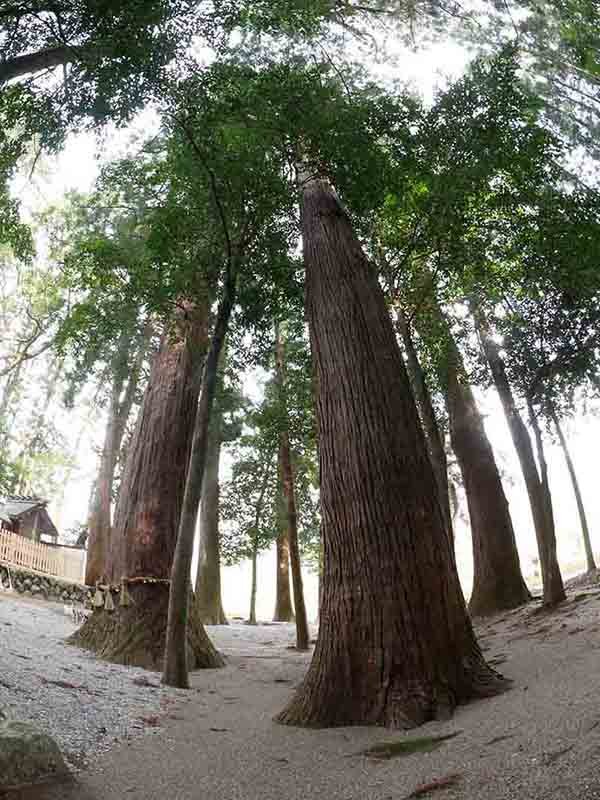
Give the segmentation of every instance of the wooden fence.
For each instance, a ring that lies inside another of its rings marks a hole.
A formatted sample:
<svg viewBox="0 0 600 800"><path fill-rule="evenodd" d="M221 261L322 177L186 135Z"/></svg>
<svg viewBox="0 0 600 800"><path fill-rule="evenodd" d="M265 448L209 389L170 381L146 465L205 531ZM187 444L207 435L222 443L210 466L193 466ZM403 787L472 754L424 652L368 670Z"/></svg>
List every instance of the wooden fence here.
<svg viewBox="0 0 600 800"><path fill-rule="evenodd" d="M72 551L67 548L52 546L27 539L17 534L5 531L0 531L0 562L33 570L60 578L81 583L83 582L83 568L84 552L78 550Z"/></svg>

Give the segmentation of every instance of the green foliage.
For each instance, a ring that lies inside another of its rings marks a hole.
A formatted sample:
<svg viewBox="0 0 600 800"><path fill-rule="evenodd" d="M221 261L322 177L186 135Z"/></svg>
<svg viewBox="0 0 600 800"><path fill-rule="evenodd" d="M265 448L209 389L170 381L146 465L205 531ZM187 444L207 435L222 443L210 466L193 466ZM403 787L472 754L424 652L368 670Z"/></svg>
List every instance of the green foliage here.
<svg viewBox="0 0 600 800"><path fill-rule="evenodd" d="M560 142L540 124L540 105L518 78L515 54L509 51L494 60L475 62L468 75L444 93L426 117L416 137L415 152L419 153L400 191L387 196L378 227L380 255L390 293L398 297L418 319L423 362L431 375L441 372L434 367L448 358L445 325L441 323L435 307L442 303L455 320L454 333L475 366L480 359L464 304L475 298L504 340L508 355L507 366L512 384L523 397L547 392L552 384L555 402L572 395L574 388L596 373L598 345L598 256L600 252L599 199L595 192L566 186ZM488 382L481 362L470 375L470 380Z"/></svg>
<svg viewBox="0 0 600 800"><path fill-rule="evenodd" d="M221 519L225 524L221 526L221 555L224 563L230 565L251 557L254 551L258 552L269 547L276 535L277 526L276 517L276 503L277 483L276 452L255 434L247 433L241 438L232 451L234 462L230 479L221 485L220 500L220 511Z"/></svg>
<svg viewBox="0 0 600 800"><path fill-rule="evenodd" d="M299 541L304 558L314 565L318 562L319 534L318 491L318 473L310 359L300 322L296 317L287 328L286 343L286 392L283 401L276 382L272 377L265 383L263 401L247 408L243 418L244 432L230 451L234 461L231 479L222 486L221 504L223 551L227 563L234 563L251 555L255 540L260 551L270 546L285 523L285 512L281 508L281 478L278 474L277 456L282 430L288 430L293 462ZM266 469L268 474L263 500L258 533L254 530L257 501L261 492ZM272 337L270 357L265 365L272 369L274 358L274 342Z"/></svg>

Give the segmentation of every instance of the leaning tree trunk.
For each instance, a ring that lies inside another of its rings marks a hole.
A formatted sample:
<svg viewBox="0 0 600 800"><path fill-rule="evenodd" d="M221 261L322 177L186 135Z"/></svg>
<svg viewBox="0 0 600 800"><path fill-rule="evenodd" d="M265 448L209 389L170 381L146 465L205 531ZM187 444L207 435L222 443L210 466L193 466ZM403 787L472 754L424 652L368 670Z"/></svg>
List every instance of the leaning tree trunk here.
<svg viewBox="0 0 600 800"><path fill-rule="evenodd" d="M547 514L547 504L552 498L545 498L543 486L539 476L530 436L517 407L498 346L489 334L486 321L477 304L472 303L473 311L482 348L487 359L495 386L501 401L514 446L518 457L527 491L536 535L542 576L544 604L551 606L563 600L565 595L556 554L556 540L552 513Z"/></svg>
<svg viewBox="0 0 600 800"><path fill-rule="evenodd" d="M444 355L436 361L440 382L445 390L452 447L460 466L466 494L472 533L473 559L473 586L468 609L473 616L486 615L519 606L531 598L523 577L510 512L491 445L487 436L482 418L466 376L463 360L442 312L434 299L428 308L440 331L445 347Z"/></svg>
<svg viewBox="0 0 600 800"><path fill-rule="evenodd" d="M277 507L277 516L279 531L276 541L276 603L273 621L284 622L290 622L294 620L294 613L292 603L290 580L290 569L289 542L287 522L287 513L281 478L281 459L279 456L277 493L276 497Z"/></svg>
<svg viewBox="0 0 600 800"><path fill-rule="evenodd" d="M317 386L317 412L320 458L322 526L324 549L323 597L318 640L309 671L293 699L277 719L285 723L318 726L365 724L405 727L421 724L472 698L497 693L506 683L487 665L479 649L464 602L437 496L435 480L399 348L377 276L365 257L347 215L329 183L303 174L302 226L306 279L306 307Z"/></svg>
<svg viewBox="0 0 600 800"><path fill-rule="evenodd" d="M301 651L309 649L310 637L305 604L298 538L298 531L294 473L291 455L285 379L285 345L278 325L276 325L276 376L279 393L279 398L282 408L282 429L280 433L279 460L281 468L281 477L286 506L288 535L294 600L296 627L296 648Z"/></svg>
<svg viewBox="0 0 600 800"><path fill-rule="evenodd" d="M217 625L228 625L222 604L221 589L219 524L219 471L221 444L221 415L216 407L209 437L209 446L202 488L202 495L200 505L199 546L198 567L196 581L196 598L198 614L204 624Z"/></svg>
<svg viewBox="0 0 600 800"><path fill-rule="evenodd" d="M587 518L576 472L560 422L553 407L551 413L552 419L556 429L567 466L575 495L581 526L586 559L587 571L592 571L597 569L595 562Z"/></svg>
<svg viewBox="0 0 600 800"><path fill-rule="evenodd" d="M193 626L193 615L189 615L190 577L196 522L208 452L208 443L211 414L217 387L219 361L236 298L236 270L230 261L202 376L202 390L192 427L193 434L181 511L171 572L168 608L168 618L163 675L164 684L180 688L189 688L189 663L186 640L189 635L188 628Z"/></svg>
<svg viewBox="0 0 600 800"><path fill-rule="evenodd" d="M189 309L164 336L154 361L132 443L128 453L118 499L108 564L109 579L115 584L124 580L133 604L121 605L126 594L122 592L115 611L97 610L70 641L92 650L105 659L119 663L160 670L163 659L167 624L168 582L181 511L195 414L199 391L202 360L206 347L207 303L201 308ZM188 638L192 664L198 667L217 667L222 661L210 642L199 619L194 615Z"/></svg>
<svg viewBox="0 0 600 800"><path fill-rule="evenodd" d="M528 396L527 401L530 423L534 433L540 473L539 478L543 508L545 530L553 534L546 537L540 550L540 565L542 569L544 605L553 606L567 599L557 558L554 515L542 434L532 400Z"/></svg>
<svg viewBox="0 0 600 800"><path fill-rule="evenodd" d="M408 321L401 307L396 306L396 326L401 336L406 356L407 371L413 393L422 423L430 455L438 489L441 506L447 526L449 538L454 542L452 518L450 503L447 461L443 438L438 424L431 397L412 337Z"/></svg>

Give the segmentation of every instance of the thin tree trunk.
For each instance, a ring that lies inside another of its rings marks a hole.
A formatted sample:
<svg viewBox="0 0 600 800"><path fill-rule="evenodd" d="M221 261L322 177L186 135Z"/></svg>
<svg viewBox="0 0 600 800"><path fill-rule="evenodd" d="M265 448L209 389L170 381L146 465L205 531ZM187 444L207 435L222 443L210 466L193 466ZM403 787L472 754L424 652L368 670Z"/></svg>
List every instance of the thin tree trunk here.
<svg viewBox="0 0 600 800"><path fill-rule="evenodd" d="M209 438L209 448L203 482L200 507L199 542L198 567L196 581L196 599L199 616L204 624L217 625L227 625L227 620L223 610L221 592L219 515L219 470L221 446L221 413L219 408L215 406Z"/></svg>
<svg viewBox="0 0 600 800"><path fill-rule="evenodd" d="M286 504L283 494L283 487L281 477L281 458L279 454L278 463L278 479L276 500L277 504L277 516L279 531L276 541L276 605L273 620L281 622L290 622L294 620L294 615L291 595L289 545Z"/></svg>
<svg viewBox="0 0 600 800"><path fill-rule="evenodd" d="M259 530L264 504L264 499L268 484L271 465L271 459L269 456L265 461L264 465L263 478L255 510L255 516L253 530L251 560L251 586L250 609L248 624L256 624L257 569L257 562L259 546Z"/></svg>
<svg viewBox="0 0 600 800"><path fill-rule="evenodd" d="M200 385L203 356L206 351L208 305L207 301L194 308L190 306L178 316L172 330L165 333L153 364L132 442L129 448L118 498L108 563L109 580L118 584L122 578L127 580L133 603L128 606L117 605L116 611L96 611L71 639L74 643L92 650L107 660L159 670L163 662L167 622L168 580L174 552L183 499L195 415ZM211 644L201 623L195 614L187 636L192 660L196 667L215 667L224 663Z"/></svg>
<svg viewBox="0 0 600 800"><path fill-rule="evenodd" d="M88 586L92 586L107 575L107 557L110 550L111 526L111 513L114 476L124 432L135 397L143 362L146 356L151 334L151 327L146 325L139 342L134 363L129 367L129 360L132 353L130 333L126 332L122 333L113 367L114 374L109 413L95 491L90 507L88 526L87 555L85 581ZM126 372L130 373L122 400Z"/></svg>
<svg viewBox="0 0 600 800"><path fill-rule="evenodd" d="M107 558L110 546L112 485L116 466L119 443L116 442L116 422L118 415L119 399L122 387L122 380L118 378L113 382L113 387L109 412L94 495L92 499L88 521L88 533L85 581L88 586L92 586L106 575Z"/></svg>
<svg viewBox="0 0 600 800"><path fill-rule="evenodd" d="M284 723L317 726L364 724L410 727L450 712L456 704L501 690L506 684L483 660L467 613L437 495L435 479L401 355L377 276L365 257L347 215L329 183L299 171L302 188L301 222L306 272L306 308L317 387L317 412L320 461L322 528L324 548L323 596L318 640L309 671L289 705L277 718Z"/></svg>
<svg viewBox="0 0 600 800"><path fill-rule="evenodd" d="M540 554L540 563L542 570L544 604L550 606L555 605L567 599L557 558L554 516L549 481L547 464L545 456L542 434L532 400L527 398L530 423L534 433L540 473L539 481L541 489L545 529L552 534L545 537ZM546 572L544 578L544 568Z"/></svg>
<svg viewBox="0 0 600 800"><path fill-rule="evenodd" d="M438 373L446 398L452 447L460 466L466 494L471 526L473 551L473 586L468 609L473 616L487 615L519 606L531 598L522 575L517 547L509 508L491 446L474 396L466 377L463 359L453 338L447 320L434 299L427 310L438 327L445 349L442 357L436 359Z"/></svg>
<svg viewBox="0 0 600 800"><path fill-rule="evenodd" d="M166 685L189 689L188 664L186 642L186 634L189 612L188 606L191 565L197 516L208 451L208 439L211 414L217 386L219 358L223 347L236 297L236 276L231 263L220 303L202 378L202 390L193 428L193 437L187 472L184 497L171 573L168 619L163 680Z"/></svg>
<svg viewBox="0 0 600 800"><path fill-rule="evenodd" d="M450 541L454 541L453 532L452 515L450 506L447 461L443 438L439 428L431 397L410 331L410 326L401 307L396 306L396 326L401 336L405 351L408 376L423 426L439 493L440 502L448 530Z"/></svg>
<svg viewBox="0 0 600 800"><path fill-rule="evenodd" d="M309 650L310 639L304 595L298 539L298 533L294 475L291 454L285 382L285 345L278 325L276 325L276 373L279 392L279 399L282 406L283 428L280 433L280 446L279 453L283 491L286 502L287 518L287 524L296 624L296 648L300 651Z"/></svg>
<svg viewBox="0 0 600 800"><path fill-rule="evenodd" d="M543 586L543 596L545 605L554 605L564 599L564 590L556 555L556 545L553 518L546 513L546 505L548 501L544 496L543 486L539 476L532 445L529 433L520 415L507 377L505 367L497 345L489 334L486 321L478 307L473 303L473 311L481 344L490 368L496 389L499 395L515 449L519 460L528 495L540 558Z"/></svg>
<svg viewBox="0 0 600 800"><path fill-rule="evenodd" d="M257 567L258 545L258 537L254 536L251 559L251 582L250 605L248 624L253 625L257 625L256 612L257 580Z"/></svg>
<svg viewBox="0 0 600 800"><path fill-rule="evenodd" d="M557 415L553 407L551 410L551 416L557 432L559 440L567 465L575 496L581 525L582 535L586 557L587 571L592 571L597 569L594 557L589 529L585 510L577 476L564 434Z"/></svg>

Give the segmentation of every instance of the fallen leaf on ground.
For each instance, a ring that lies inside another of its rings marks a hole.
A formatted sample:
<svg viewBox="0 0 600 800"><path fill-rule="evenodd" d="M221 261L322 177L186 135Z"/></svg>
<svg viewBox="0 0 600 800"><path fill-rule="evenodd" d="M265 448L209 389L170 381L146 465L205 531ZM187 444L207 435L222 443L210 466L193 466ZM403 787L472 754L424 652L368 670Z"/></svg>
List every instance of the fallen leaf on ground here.
<svg viewBox="0 0 600 800"><path fill-rule="evenodd" d="M463 731L456 731L449 734L436 736L403 738L395 741L385 742L374 745L357 754L376 760L386 760L400 756L408 756L417 753L426 752L430 752L437 749L446 741L453 738Z"/></svg>
<svg viewBox="0 0 600 800"><path fill-rule="evenodd" d="M158 716L152 715L154 716L142 716L138 718L141 722L151 727L157 727L161 725L160 720Z"/></svg>
<svg viewBox="0 0 600 800"><path fill-rule="evenodd" d="M135 686L145 687L158 688L158 685L149 680L146 676L142 675L141 676L135 677L132 682Z"/></svg>
<svg viewBox="0 0 600 800"><path fill-rule="evenodd" d="M492 745L508 739L512 738L516 735L514 734L503 734L505 735L500 735L493 738L490 741L486 742L486 745Z"/></svg>
<svg viewBox="0 0 600 800"><path fill-rule="evenodd" d="M423 797L434 792L443 790L457 785L460 781L462 776L459 774L452 774L445 777L433 780L433 781L419 785L414 791L405 798L405 800L412 800L412 798L416 798Z"/></svg>

